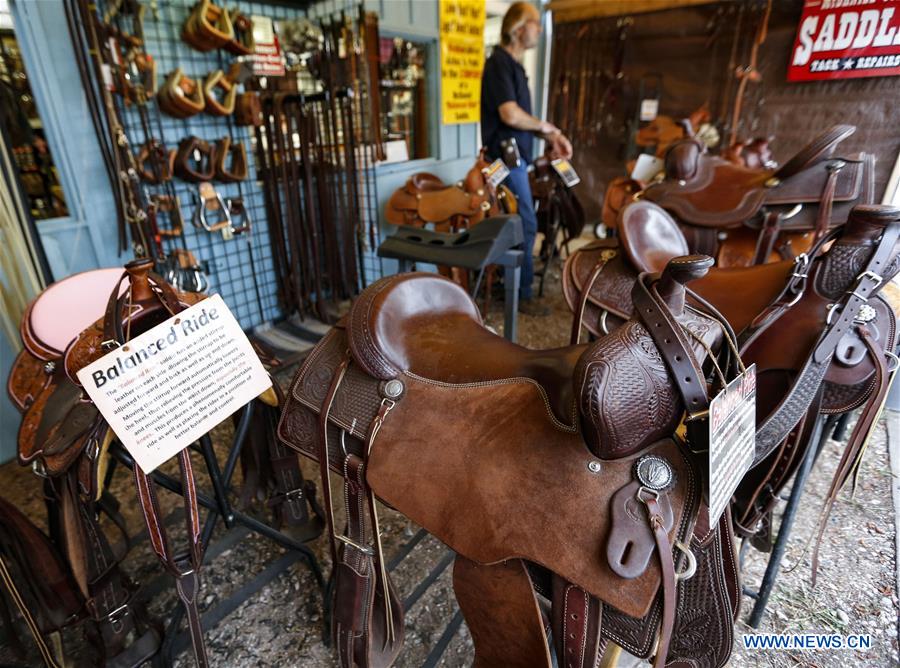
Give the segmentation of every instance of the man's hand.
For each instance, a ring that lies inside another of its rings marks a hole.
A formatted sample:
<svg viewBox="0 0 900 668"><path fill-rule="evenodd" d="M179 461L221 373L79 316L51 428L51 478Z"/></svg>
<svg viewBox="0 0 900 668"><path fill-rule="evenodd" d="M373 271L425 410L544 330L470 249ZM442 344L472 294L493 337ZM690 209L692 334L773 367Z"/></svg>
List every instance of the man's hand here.
<svg viewBox="0 0 900 668"><path fill-rule="evenodd" d="M546 154L551 159L556 159L560 158L567 159L571 159L573 154L572 146L567 137L560 132L546 139L547 145Z"/></svg>

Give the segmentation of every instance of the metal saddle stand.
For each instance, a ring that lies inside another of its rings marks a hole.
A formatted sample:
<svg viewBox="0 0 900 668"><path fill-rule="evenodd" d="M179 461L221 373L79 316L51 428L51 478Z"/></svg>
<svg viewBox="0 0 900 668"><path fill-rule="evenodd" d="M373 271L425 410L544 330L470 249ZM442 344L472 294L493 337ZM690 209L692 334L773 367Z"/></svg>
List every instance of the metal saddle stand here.
<svg viewBox="0 0 900 668"><path fill-rule="evenodd" d="M458 267L480 272L472 295L477 294L485 268L492 264L501 264L504 269L505 300L504 315L504 337L514 343L517 337L517 317L521 269L524 259L524 251L518 248L524 241L521 220L517 214L492 217L461 233L442 233L409 226L399 226L394 234L385 239L378 248L378 257L398 260L400 273L411 271L415 262L422 262Z"/></svg>

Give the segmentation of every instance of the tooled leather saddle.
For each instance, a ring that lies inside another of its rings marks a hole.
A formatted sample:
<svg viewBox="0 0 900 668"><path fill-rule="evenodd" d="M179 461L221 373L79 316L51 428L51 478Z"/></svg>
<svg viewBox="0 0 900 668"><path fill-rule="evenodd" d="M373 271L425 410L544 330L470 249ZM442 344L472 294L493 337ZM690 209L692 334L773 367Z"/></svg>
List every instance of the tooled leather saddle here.
<svg viewBox="0 0 900 668"><path fill-rule="evenodd" d="M739 335L741 359L757 365L758 403L757 467L750 471L736 494L735 519L738 530L746 536L765 530L778 495L801 462L817 414L845 413L861 406L864 410L848 442L829 494L829 507L861 453L862 445L884 399L890 373L887 362L896 344L896 315L879 291L899 270L897 238L900 234L900 208L861 204L852 210L846 224L831 231L807 254L793 260L746 268L714 269L690 285L694 294L717 307ZM596 336L604 336L630 318L635 309L628 292L641 271L659 272L670 257L684 253L688 246L676 223L660 206L641 200L627 206L619 215L620 238L594 242L572 254L563 271L564 294L575 315L572 338L577 341L582 325Z"/></svg>
<svg viewBox="0 0 900 668"><path fill-rule="evenodd" d="M724 158L708 154L705 144L693 137L686 138L672 145L665 154L665 178L643 190L640 197L659 204L678 220L693 251L712 254L720 267L745 266L794 257L806 251L835 226L844 223L853 205L873 203L874 192L874 156L864 153L842 157L836 154L837 145L856 131L853 125L836 125L815 139L782 166L775 168L741 166Z"/></svg>
<svg viewBox="0 0 900 668"><path fill-rule="evenodd" d="M643 658L655 653L657 667L682 661L701 666L722 666L728 659L739 592L729 520L709 525L703 506L698 468L708 396L704 365L710 350L719 350L726 333L715 314L686 305L683 283L703 275L713 260L692 255L670 263L660 280L643 275L634 288L641 314L596 343L549 350L527 350L486 330L476 305L460 287L437 275L412 273L384 278L365 290L342 321L315 347L296 375L277 432L286 445L319 462L333 555L332 633L341 666L388 666L399 652L403 634L402 609L386 571L380 540L376 497L424 527L457 553L453 586L476 647L475 665L551 666L543 615L550 611L559 666L595 666L609 638ZM335 508L344 502L347 528L335 525ZM690 417L686 440L674 433L686 412ZM342 480L343 495L331 495L333 477Z"/></svg>

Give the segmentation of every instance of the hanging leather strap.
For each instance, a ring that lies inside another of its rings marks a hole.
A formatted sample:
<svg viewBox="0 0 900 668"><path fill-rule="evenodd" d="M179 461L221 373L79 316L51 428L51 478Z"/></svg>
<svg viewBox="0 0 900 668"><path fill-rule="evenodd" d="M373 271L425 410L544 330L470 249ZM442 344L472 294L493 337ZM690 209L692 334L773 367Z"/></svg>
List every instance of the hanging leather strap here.
<svg viewBox="0 0 900 668"><path fill-rule="evenodd" d="M767 212L764 217L764 221L758 237L752 265L766 264L772 252L780 232L782 216L781 212Z"/></svg>
<svg viewBox="0 0 900 668"><path fill-rule="evenodd" d="M663 594L663 601L662 618L660 624L659 639L654 664L654 668L661 668L665 666L675 620L676 598L676 580L674 562L672 553L673 547L670 542L665 527L665 522L656 496L646 496L640 491L638 497L645 505L648 513L649 523L654 535L661 569Z"/></svg>
<svg viewBox="0 0 900 668"><path fill-rule="evenodd" d="M871 334L865 325L860 325L857 330L875 366L875 393L867 402L859 417L845 448L831 483L819 521L818 530L812 557L812 586L816 584L820 549L827 523L838 496L847 481L858 469L867 446L870 434L882 412L892 380L893 372L888 370L884 354L874 342Z"/></svg>
<svg viewBox="0 0 900 668"><path fill-rule="evenodd" d="M201 531L195 485L189 451L187 447L178 454L186 516L188 546L186 551L179 553L172 552L162 519L154 482L136 463L133 470L139 500L153 551L176 581L176 589L186 613L196 663L201 668L208 666L200 617L197 604L200 587L199 572L202 561Z"/></svg>
<svg viewBox="0 0 900 668"><path fill-rule="evenodd" d="M828 164L826 168L828 172L828 176L820 199L815 226L815 231L813 239L814 244L816 242L827 234L833 207L833 202L836 188L838 173L846 165L844 161L838 160Z"/></svg>
<svg viewBox="0 0 900 668"><path fill-rule="evenodd" d="M582 289L577 310L573 322L570 338L570 345L579 345L585 310L593 287L608 262L616 256L617 252L613 250L601 252L600 258Z"/></svg>
<svg viewBox="0 0 900 668"><path fill-rule="evenodd" d="M886 227L864 270L830 313L831 324L827 324L789 390L781 402L757 429L755 465L768 455L783 440L807 411L816 394L809 389L817 387L821 384L839 342L849 330L860 308L879 288L883 280L879 272L884 271L900 235L900 224L891 224Z"/></svg>

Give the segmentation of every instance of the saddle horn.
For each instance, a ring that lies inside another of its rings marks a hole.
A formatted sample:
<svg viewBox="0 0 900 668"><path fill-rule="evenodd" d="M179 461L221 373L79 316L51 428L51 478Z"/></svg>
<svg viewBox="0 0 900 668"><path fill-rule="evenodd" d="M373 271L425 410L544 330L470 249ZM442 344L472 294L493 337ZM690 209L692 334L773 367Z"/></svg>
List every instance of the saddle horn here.
<svg viewBox="0 0 900 668"><path fill-rule="evenodd" d="M677 257L670 260L666 266L657 285L657 292L675 316L681 316L684 310L685 285L691 281L705 276L714 263L714 259L706 255L697 254Z"/></svg>

